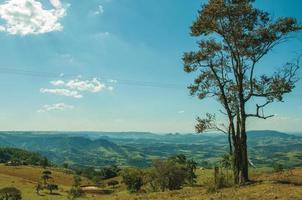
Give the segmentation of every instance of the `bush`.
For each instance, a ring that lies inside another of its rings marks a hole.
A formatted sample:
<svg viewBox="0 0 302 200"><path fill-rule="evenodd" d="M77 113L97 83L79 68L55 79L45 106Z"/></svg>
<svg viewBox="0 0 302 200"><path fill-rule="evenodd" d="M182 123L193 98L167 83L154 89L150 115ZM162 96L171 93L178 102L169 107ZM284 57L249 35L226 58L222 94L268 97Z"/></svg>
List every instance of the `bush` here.
<svg viewBox="0 0 302 200"><path fill-rule="evenodd" d="M14 187L7 187L0 190L0 200L21 200L22 198L22 196L21 191Z"/></svg>
<svg viewBox="0 0 302 200"><path fill-rule="evenodd" d="M104 179L108 179L116 177L120 171L120 169L115 165L113 165L109 167L105 167L101 169L100 174L101 178Z"/></svg>
<svg viewBox="0 0 302 200"><path fill-rule="evenodd" d="M150 186L153 191L164 191L168 189L173 190L181 189L182 186L187 183L193 185L196 181L197 177L195 173L197 167L197 163L193 160L189 160L183 155L178 155L167 160L158 160L154 161L152 167L148 173L148 182Z"/></svg>
<svg viewBox="0 0 302 200"><path fill-rule="evenodd" d="M51 193L52 195L54 190L58 190L58 188L59 190L58 185L54 184L47 184L46 188L50 191L50 195Z"/></svg>
<svg viewBox="0 0 302 200"><path fill-rule="evenodd" d="M120 183L116 180L112 180L107 183L108 186L112 186L113 189L115 187Z"/></svg>
<svg viewBox="0 0 302 200"><path fill-rule="evenodd" d="M72 187L68 192L68 198L73 200L74 199L78 198L84 195L84 191L80 188Z"/></svg>
<svg viewBox="0 0 302 200"><path fill-rule="evenodd" d="M183 184L185 183L186 173L185 168L184 168L180 165L170 160L158 160L153 162L153 168L151 168L148 174L148 181L153 191L163 191L168 190L166 189L173 190L180 189Z"/></svg>
<svg viewBox="0 0 302 200"><path fill-rule="evenodd" d="M277 173L282 172L284 171L284 166L282 164L278 163L274 163L273 168L274 172L279 172Z"/></svg>
<svg viewBox="0 0 302 200"><path fill-rule="evenodd" d="M76 175L74 177L74 182L71 188L68 193L68 198L71 199L75 199L80 197L83 196L84 192L81 187L81 181L82 181L80 176Z"/></svg>
<svg viewBox="0 0 302 200"><path fill-rule="evenodd" d="M228 177L224 174L222 168L216 167L214 169L214 174L213 178L211 177L207 179L206 179L204 184L207 189L208 192L215 192L220 189L226 187L228 187L232 185L229 181Z"/></svg>
<svg viewBox="0 0 302 200"><path fill-rule="evenodd" d="M139 191L143 185L143 180L144 176L143 172L139 169L135 168L128 168L130 169L125 169L122 174L123 181L126 185L129 192L134 193Z"/></svg>

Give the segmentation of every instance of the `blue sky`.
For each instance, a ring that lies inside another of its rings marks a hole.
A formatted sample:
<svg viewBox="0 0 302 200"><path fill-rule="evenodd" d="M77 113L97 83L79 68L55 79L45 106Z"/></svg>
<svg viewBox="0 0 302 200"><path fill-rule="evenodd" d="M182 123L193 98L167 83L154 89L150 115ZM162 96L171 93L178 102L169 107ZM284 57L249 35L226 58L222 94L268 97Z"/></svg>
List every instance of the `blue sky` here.
<svg viewBox="0 0 302 200"><path fill-rule="evenodd" d="M0 0L0 89L2 94L0 100L0 130L83 130L108 131L194 132L195 118L207 112L217 112L219 108L214 100L199 101L194 97L190 97L186 87L192 81L192 77L184 72L181 59L183 52L195 49L195 39L189 36L189 27L196 16L197 11L204 1L196 0L189 1L185 0L89 0L84 1L74 0ZM286 97L286 102L273 105L267 111L277 115L269 120L257 120L249 121L249 129L272 129L284 131L302 131L302 83L299 82L294 92ZM258 66L259 72L269 72L295 57L302 52L302 36L299 32L292 41L278 47ZM300 0L281 1L271 0L262 1L258 0L256 6L269 11L274 18L291 15L302 22L302 15L300 11L302 4Z"/></svg>

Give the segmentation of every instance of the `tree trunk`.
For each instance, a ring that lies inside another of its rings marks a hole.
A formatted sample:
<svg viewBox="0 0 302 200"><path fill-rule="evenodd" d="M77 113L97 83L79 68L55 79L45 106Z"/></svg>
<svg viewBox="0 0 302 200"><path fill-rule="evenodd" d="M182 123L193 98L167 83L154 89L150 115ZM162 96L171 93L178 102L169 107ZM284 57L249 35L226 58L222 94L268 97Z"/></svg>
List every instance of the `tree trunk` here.
<svg viewBox="0 0 302 200"><path fill-rule="evenodd" d="M233 151L231 137L231 126L229 126L228 132L228 136L229 150L230 155L233 155Z"/></svg>
<svg viewBox="0 0 302 200"><path fill-rule="evenodd" d="M249 166L248 158L247 147L247 139L246 132L242 132L241 135L242 133L242 138L240 139L242 139L241 143L242 143L242 172L241 176L242 176L241 178L242 182L248 182L249 180L248 168Z"/></svg>
<svg viewBox="0 0 302 200"><path fill-rule="evenodd" d="M239 111L240 115L238 114L239 120L240 118L239 122L236 122L239 124L240 142L240 152L241 162L240 179L240 183L244 183L249 181L248 170L248 163L247 144L246 125L246 121L245 102L243 86L243 76L241 70L240 71L240 76L238 77L239 83L238 100L239 98ZM238 68L241 69L243 68Z"/></svg>

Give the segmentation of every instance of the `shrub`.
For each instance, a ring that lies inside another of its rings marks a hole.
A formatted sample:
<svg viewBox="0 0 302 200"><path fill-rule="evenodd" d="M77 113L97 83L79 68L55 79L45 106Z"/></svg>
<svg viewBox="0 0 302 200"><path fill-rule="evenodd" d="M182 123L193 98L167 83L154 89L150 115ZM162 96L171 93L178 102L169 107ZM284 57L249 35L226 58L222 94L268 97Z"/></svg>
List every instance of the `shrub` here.
<svg viewBox="0 0 302 200"><path fill-rule="evenodd" d="M115 165L113 165L109 167L105 167L101 169L100 174L101 178L104 179L108 179L116 177L120 171L120 169Z"/></svg>
<svg viewBox="0 0 302 200"><path fill-rule="evenodd" d="M128 168L130 169L125 169L122 174L123 181L126 185L129 192L134 193L139 191L143 185L143 180L144 176L143 172L139 169L135 168Z"/></svg>
<svg viewBox="0 0 302 200"><path fill-rule="evenodd" d="M112 180L107 183L108 186L112 186L113 189L115 187L120 183L116 180Z"/></svg>
<svg viewBox="0 0 302 200"><path fill-rule="evenodd" d="M0 191L0 200L21 200L22 198L22 196L21 191L14 187L5 187L7 188L2 188Z"/></svg>
<svg viewBox="0 0 302 200"><path fill-rule="evenodd" d="M216 167L214 169L214 173L213 177L206 179L204 184L207 189L208 192L215 192L220 189L226 187L228 187L232 185L229 181L228 177L224 174L222 168Z"/></svg>
<svg viewBox="0 0 302 200"><path fill-rule="evenodd" d="M187 172L185 167L182 165L178 164L171 160L157 160L153 162L153 168L149 171L148 176L148 181L153 191L159 191L157 190L163 191L168 190L166 189L173 190L180 189L181 187L185 182L187 176Z"/></svg>
<svg viewBox="0 0 302 200"><path fill-rule="evenodd" d="M274 163L273 168L274 172L283 172L284 170L284 166L282 164L278 163Z"/></svg>
<svg viewBox="0 0 302 200"><path fill-rule="evenodd" d="M81 181L82 181L80 176L76 175L74 177L74 182L71 188L68 193L68 198L71 199L75 199L80 197L83 196L84 192L81 187Z"/></svg>
<svg viewBox="0 0 302 200"><path fill-rule="evenodd" d="M58 190L58 188L59 190L58 185L54 184L47 184L46 188L50 191L50 194L52 194L54 190Z"/></svg>
<svg viewBox="0 0 302 200"><path fill-rule="evenodd" d="M164 191L168 189L173 190L181 189L182 186L187 183L193 185L196 181L197 177L195 173L197 167L197 163L193 160L189 160L183 155L178 155L166 160L158 160L154 161L152 167L148 173L148 182L150 186L153 191Z"/></svg>

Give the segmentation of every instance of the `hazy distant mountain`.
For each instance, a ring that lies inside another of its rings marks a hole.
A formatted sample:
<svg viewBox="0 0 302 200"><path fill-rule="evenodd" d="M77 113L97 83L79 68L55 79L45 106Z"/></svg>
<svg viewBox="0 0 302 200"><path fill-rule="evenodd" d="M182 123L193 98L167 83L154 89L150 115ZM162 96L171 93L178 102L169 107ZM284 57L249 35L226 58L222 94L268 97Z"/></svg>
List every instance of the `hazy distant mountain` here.
<svg viewBox="0 0 302 200"><path fill-rule="evenodd" d="M295 138L296 136L294 135L281 132L269 130L258 130L256 131L249 131L248 133L248 137L251 138L259 138L257 139L267 137L284 138Z"/></svg>

